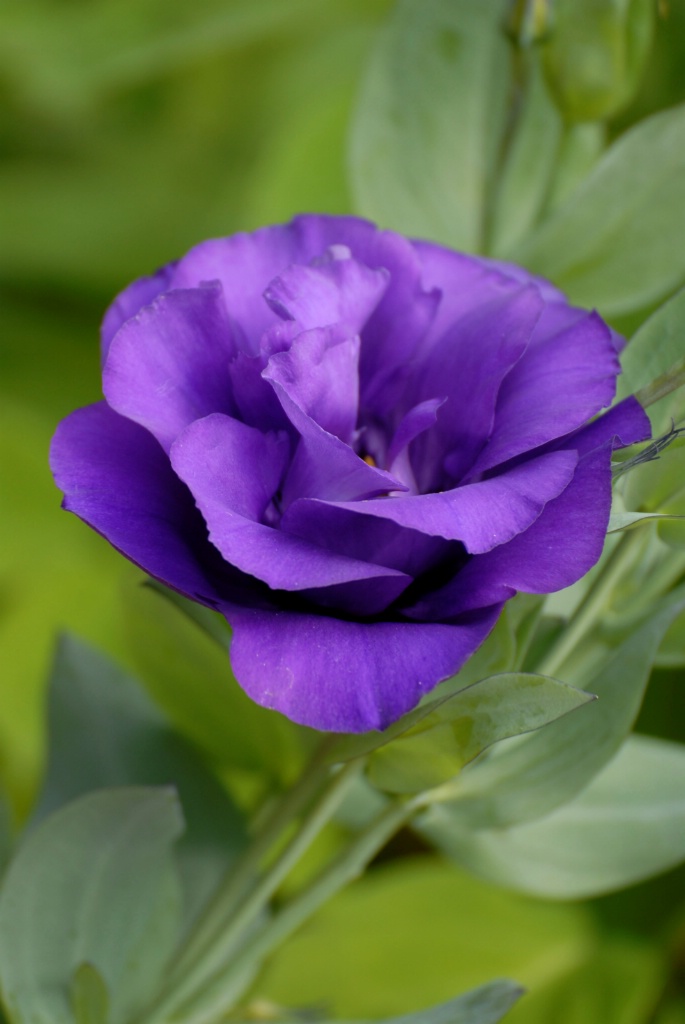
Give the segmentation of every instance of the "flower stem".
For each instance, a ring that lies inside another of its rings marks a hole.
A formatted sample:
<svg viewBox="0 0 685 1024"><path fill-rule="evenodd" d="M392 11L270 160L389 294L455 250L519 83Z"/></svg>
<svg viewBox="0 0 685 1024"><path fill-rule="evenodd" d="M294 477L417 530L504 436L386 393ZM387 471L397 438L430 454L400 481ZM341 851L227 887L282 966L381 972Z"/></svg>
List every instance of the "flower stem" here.
<svg viewBox="0 0 685 1024"><path fill-rule="evenodd" d="M179 1018L186 1024L209 1024L234 1007L251 982L250 966L257 965L333 895L361 874L370 861L396 831L410 819L421 803L419 798L410 801L394 800L375 821L356 837L349 847L302 892L298 894L255 934L226 968L216 971L204 984L194 997L179 1007Z"/></svg>
<svg viewBox="0 0 685 1024"><path fill-rule="evenodd" d="M537 667L537 671L543 675L554 676L574 649L580 640L592 626L606 606L609 598L617 583L634 558L636 539L640 540L638 531L628 531L620 538L590 587L557 639L548 650Z"/></svg>
<svg viewBox="0 0 685 1024"><path fill-rule="evenodd" d="M174 965L171 974L171 982L160 999L145 1015L146 1024L171 1017L181 1002L203 987L206 979L224 968L236 948L251 932L266 908L270 899L282 882L338 808L351 782L362 766L361 761L352 761L338 771L304 819L293 838L276 860L255 883L255 873L260 860L280 835L287 816L291 818L295 803L300 806L305 793L311 796L310 787L304 785L305 778L322 783L319 771L306 772L301 781L286 797L268 824L227 881L205 921ZM332 769L326 768L326 774L330 775Z"/></svg>

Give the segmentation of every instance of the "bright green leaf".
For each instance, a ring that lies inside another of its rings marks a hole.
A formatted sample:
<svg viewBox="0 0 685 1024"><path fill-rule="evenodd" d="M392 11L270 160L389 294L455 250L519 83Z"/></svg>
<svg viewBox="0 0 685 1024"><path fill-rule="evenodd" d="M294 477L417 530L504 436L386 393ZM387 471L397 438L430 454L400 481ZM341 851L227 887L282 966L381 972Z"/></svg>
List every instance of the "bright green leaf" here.
<svg viewBox="0 0 685 1024"><path fill-rule="evenodd" d="M668 627L685 606L685 596L682 590L673 593L649 619L604 659L583 683L600 699L553 723L536 733L494 750L489 757L468 767L459 777L459 797L450 807L449 814L469 828L502 827L541 817L579 793L619 749L635 721L658 647ZM432 839L439 842L439 827L433 828L432 810L424 821L430 825Z"/></svg>
<svg viewBox="0 0 685 1024"><path fill-rule="evenodd" d="M244 821L227 795L192 747L172 730L138 684L98 652L67 635L58 646L49 692L48 757L45 782L34 817L39 819L89 790L135 785L175 785L180 797L188 827L177 848L186 920L192 918L209 897L216 884L247 841Z"/></svg>
<svg viewBox="0 0 685 1024"><path fill-rule="evenodd" d="M509 257L554 281L579 305L599 308L604 315L615 315L638 309L665 296L681 284L685 275L685 250L681 244L685 229L685 106L678 106L650 117L629 130L610 147L581 186Z"/></svg>
<svg viewBox="0 0 685 1024"><path fill-rule="evenodd" d="M15 1024L31 1024L43 1020L56 1024L74 1024L69 995L74 974L86 961L99 972L111 996L110 1024L124 1024L141 1001L151 994L173 944L178 923L179 891L172 875L172 845L184 829L178 800L171 789L123 788L88 794L55 813L29 833L7 871L0 892L0 979L7 1008ZM156 934L156 944L150 943L151 927L159 916L165 921L165 935Z"/></svg>
<svg viewBox="0 0 685 1024"><path fill-rule="evenodd" d="M353 192L359 212L392 229L442 242L466 251L480 251L483 246L485 208L503 128L509 82L510 50L501 28L504 5L502 0L478 3L467 0L400 0L378 39L363 85L352 129L350 159Z"/></svg>
<svg viewBox="0 0 685 1024"><path fill-rule="evenodd" d="M460 828L458 820L449 821L450 809L437 808L431 813L433 822L440 820L438 845L471 870L490 881L546 897L579 898L601 894L634 883L671 867L685 860L685 746L633 735L617 755L579 796L543 819L519 827L475 832Z"/></svg>
<svg viewBox="0 0 685 1024"><path fill-rule="evenodd" d="M592 700L592 696L569 685L538 675L519 673L505 673L479 682L437 704L428 716L417 722L411 730L392 743L383 746L372 755L368 768L369 778L376 787L390 792L417 792L437 786L456 776L464 766L493 744L503 739L538 729Z"/></svg>

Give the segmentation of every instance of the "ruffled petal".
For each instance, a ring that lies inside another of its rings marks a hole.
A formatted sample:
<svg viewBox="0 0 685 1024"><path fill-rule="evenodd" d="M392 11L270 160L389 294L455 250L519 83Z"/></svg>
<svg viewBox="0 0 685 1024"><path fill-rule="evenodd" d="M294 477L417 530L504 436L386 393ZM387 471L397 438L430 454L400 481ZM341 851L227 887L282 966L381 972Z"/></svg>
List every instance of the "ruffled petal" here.
<svg viewBox="0 0 685 1024"><path fill-rule="evenodd" d="M287 449L282 438L265 435L227 416L213 415L190 425L173 445L170 456L173 469L191 491L208 527L210 540L229 564L263 581L274 590L299 591L377 577L394 578L388 603L408 585L411 579L392 569L335 555L305 540L286 534L262 521L285 466Z"/></svg>
<svg viewBox="0 0 685 1024"><path fill-rule="evenodd" d="M234 631L230 657L238 682L256 702L279 711L295 721L320 730L355 733L384 728L412 708L442 680L456 673L489 634L502 607L487 608L452 625L431 625L387 622L367 623L345 621L321 615L287 612L269 613L228 606L224 611Z"/></svg>
<svg viewBox="0 0 685 1024"><path fill-rule="evenodd" d="M154 275L142 277L134 281L116 297L105 313L101 327L101 354L103 366L107 357L111 340L124 322L137 314L144 306L149 304L163 292L168 290L174 272L175 262L159 269Z"/></svg>
<svg viewBox="0 0 685 1024"><path fill-rule="evenodd" d="M429 351L417 382L416 400L420 401L446 395L447 399L438 412L436 426L422 435L415 443L412 459L420 491L424 493L440 490L459 481L475 461L492 429L497 399L503 380L525 351L542 309L542 300L536 288L505 282L498 285L496 295L461 318Z"/></svg>
<svg viewBox="0 0 685 1024"><path fill-rule="evenodd" d="M349 335L347 328L340 326L306 330L294 339L289 349L272 355L263 374L264 379L278 386L278 395L286 395L293 404L327 432L336 436L347 445L351 444L357 423L359 377L358 372L360 341L358 335Z"/></svg>
<svg viewBox="0 0 685 1024"><path fill-rule="evenodd" d="M142 428L115 413L104 402L77 410L61 422L53 439L50 456L51 468L57 485L64 493L63 507L74 513L106 538L111 544L144 570L170 587L204 604L217 605L225 595L225 573L215 552L207 540L206 528L189 492L172 471L168 459L155 439Z"/></svg>
<svg viewBox="0 0 685 1024"><path fill-rule="evenodd" d="M232 413L230 362L234 354L233 340L223 307L220 286L208 286L197 289L167 292L125 323L112 341L103 374L103 391L111 408L149 430L167 451L177 436L189 423L212 412Z"/></svg>
<svg viewBox="0 0 685 1024"><path fill-rule="evenodd" d="M415 619L435 621L498 601L504 601L519 591L530 593L550 593L574 584L597 562L603 549L611 505L611 443L591 452L580 460L572 481L559 497L550 502L532 526L509 542L485 554L472 557L449 584L423 599L404 613Z"/></svg>
<svg viewBox="0 0 685 1024"><path fill-rule="evenodd" d="M339 323L355 334L360 331L379 302L389 283L389 272L384 269L372 269L352 258L348 246L334 245L324 255L307 266L299 265L290 266L271 282L264 293L264 297L273 310L285 320L294 320L305 330Z"/></svg>

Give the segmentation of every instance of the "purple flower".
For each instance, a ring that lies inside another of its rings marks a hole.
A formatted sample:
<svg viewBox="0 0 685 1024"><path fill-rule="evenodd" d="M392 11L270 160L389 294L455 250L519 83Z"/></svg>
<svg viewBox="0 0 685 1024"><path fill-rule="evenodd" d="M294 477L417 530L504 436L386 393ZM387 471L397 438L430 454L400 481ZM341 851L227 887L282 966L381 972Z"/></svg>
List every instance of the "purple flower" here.
<svg viewBox="0 0 685 1024"><path fill-rule="evenodd" d="M587 424L613 397L619 368L616 339L598 315L571 307L553 286L519 269L404 238L354 218L310 215L283 225L200 244L175 264L129 286L110 307L103 324L103 402L76 411L60 425L52 445L52 468L67 507L158 580L225 615L234 630L231 655L236 678L254 700L317 729L354 732L385 727L411 708L440 681L455 673L488 635L506 601L518 591L541 593L566 587L586 573L601 553L610 507L611 450L650 436L647 417L632 398Z"/></svg>

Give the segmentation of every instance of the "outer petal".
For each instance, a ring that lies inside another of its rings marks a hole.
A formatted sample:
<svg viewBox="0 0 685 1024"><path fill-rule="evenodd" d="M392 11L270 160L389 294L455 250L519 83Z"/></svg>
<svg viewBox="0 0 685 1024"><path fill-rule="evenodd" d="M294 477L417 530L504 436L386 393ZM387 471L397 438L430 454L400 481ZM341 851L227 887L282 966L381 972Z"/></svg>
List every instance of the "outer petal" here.
<svg viewBox="0 0 685 1024"><path fill-rule="evenodd" d="M440 490L458 481L469 470L491 432L497 398L503 379L523 354L542 309L542 300L537 289L504 282L498 285L494 297L456 322L426 355L426 362L417 386L416 401L446 396L447 400L439 409L435 428L425 433L416 441L413 462L420 491L424 493ZM448 480L443 471L443 465L447 468Z"/></svg>
<svg viewBox="0 0 685 1024"><path fill-rule="evenodd" d="M539 344L532 344L503 382L497 401L494 429L488 442L472 469L473 474L481 473L578 428L603 407L610 404L615 392L616 376L620 368L610 331L596 313L586 315Z"/></svg>
<svg viewBox="0 0 685 1024"><path fill-rule="evenodd" d="M604 544L611 503L611 443L591 452L580 461L572 482L560 495L546 506L543 513L530 528L509 542L485 554L472 557L451 582L404 612L412 618L433 621L444 619L467 610L506 600L517 592L548 593L565 588L580 579L599 559Z"/></svg>
<svg viewBox="0 0 685 1024"><path fill-rule="evenodd" d="M215 605L225 596L220 561L206 538L206 529L187 489L174 474L160 446L144 429L116 414L104 402L75 411L61 423L52 442L50 459L53 475L64 496L63 507L73 512L105 537L115 547L146 571L169 586L204 604Z"/></svg>
<svg viewBox="0 0 685 1024"><path fill-rule="evenodd" d="M140 278L133 282L117 296L106 311L101 327L101 352L103 366L106 360L110 344L113 337L125 321L139 313L143 306L148 305L163 292L169 289L174 270L175 264L171 263L160 269L153 275Z"/></svg>
<svg viewBox="0 0 685 1024"><path fill-rule="evenodd" d="M176 437L189 423L210 413L232 411L230 365L234 348L218 285L190 290L167 292L125 324L113 339L103 374L103 390L110 406L119 413L147 428L167 451Z"/></svg>
<svg viewBox="0 0 685 1024"><path fill-rule="evenodd" d="M651 423L644 409L634 397L630 396L617 404L602 415L571 435L560 440L556 445L575 449L583 455L611 440L614 450L647 440L652 436Z"/></svg>
<svg viewBox="0 0 685 1024"><path fill-rule="evenodd" d="M312 728L335 732L362 732L385 727L409 710L440 681L456 672L490 632L502 607L486 608L454 625L426 625L392 622L364 623L345 621L320 615L286 612L266 613L228 606L224 611L234 631L231 653L232 666L239 682L252 699Z"/></svg>
<svg viewBox="0 0 685 1024"><path fill-rule="evenodd" d="M256 430L226 416L212 415L190 425L173 445L170 456L173 469L190 489L209 529L210 540L230 564L268 584L274 590L296 591L336 585L356 580L386 577L389 594L386 606L408 585L410 579L398 571L336 555L304 540L284 533L258 520L278 484L285 462L281 439L267 438Z"/></svg>
<svg viewBox="0 0 685 1024"><path fill-rule="evenodd" d="M568 450L543 455L488 480L433 494L365 500L357 502L335 503L339 507L366 516L388 519L400 526L449 540L460 540L471 554L481 554L509 541L529 528L537 519L548 502L558 497L571 481L578 461L577 452Z"/></svg>

